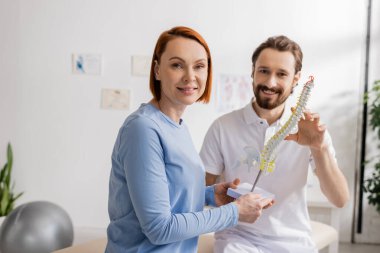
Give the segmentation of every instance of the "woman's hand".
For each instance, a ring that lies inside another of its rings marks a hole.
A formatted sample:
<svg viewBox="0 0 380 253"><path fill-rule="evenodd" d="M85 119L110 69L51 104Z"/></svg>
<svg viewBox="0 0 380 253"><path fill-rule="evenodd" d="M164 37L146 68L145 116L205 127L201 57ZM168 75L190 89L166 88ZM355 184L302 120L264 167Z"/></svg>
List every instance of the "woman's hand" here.
<svg viewBox="0 0 380 253"><path fill-rule="evenodd" d="M244 222L252 223L256 221L261 215L262 214L262 210L270 207L273 205L274 201L270 199L264 198L263 198L258 194L253 193L249 193L247 194L242 196L238 198L235 202L238 208L239 216L239 221Z"/></svg>
<svg viewBox="0 0 380 253"><path fill-rule="evenodd" d="M227 195L227 192L228 188L236 189L238 185L240 182L240 180L236 178L233 182L227 182L216 184L214 186L214 190L215 202L216 206L221 206L229 203L235 200L235 199Z"/></svg>

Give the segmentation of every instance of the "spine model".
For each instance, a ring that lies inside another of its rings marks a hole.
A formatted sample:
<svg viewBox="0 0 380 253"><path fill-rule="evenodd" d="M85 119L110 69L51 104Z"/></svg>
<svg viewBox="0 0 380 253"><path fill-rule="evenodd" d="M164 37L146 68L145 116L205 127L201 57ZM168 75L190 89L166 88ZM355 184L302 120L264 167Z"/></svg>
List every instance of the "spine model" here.
<svg viewBox="0 0 380 253"><path fill-rule="evenodd" d="M314 77L310 76L308 81L306 82L300 95L297 102L296 106L291 115L284 125L268 140L260 154L259 163L259 171L252 187L251 191L252 193L263 171L269 173L273 171L275 167L276 149L280 143L295 127L302 116L304 111L306 107L307 102L310 96L311 90L314 86ZM253 162L253 166L255 166L257 162L255 159Z"/></svg>
<svg viewBox="0 0 380 253"><path fill-rule="evenodd" d="M275 151L278 146L283 139L292 131L302 116L304 111L312 89L314 85L314 77L310 76L308 81L304 86L301 94L298 99L296 106L291 115L284 125L268 140L262 151L260 155L260 163L259 170L267 172L273 172L275 165Z"/></svg>

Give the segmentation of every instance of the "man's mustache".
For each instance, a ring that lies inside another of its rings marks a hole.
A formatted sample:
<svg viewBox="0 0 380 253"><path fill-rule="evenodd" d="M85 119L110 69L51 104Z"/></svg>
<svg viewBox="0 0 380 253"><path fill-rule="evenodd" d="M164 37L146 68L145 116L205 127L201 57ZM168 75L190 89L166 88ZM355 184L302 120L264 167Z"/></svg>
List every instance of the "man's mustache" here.
<svg viewBox="0 0 380 253"><path fill-rule="evenodd" d="M258 90L269 91L281 94L283 93L283 89L275 87L276 88L268 88L268 87L264 85L258 84L259 85L255 88Z"/></svg>

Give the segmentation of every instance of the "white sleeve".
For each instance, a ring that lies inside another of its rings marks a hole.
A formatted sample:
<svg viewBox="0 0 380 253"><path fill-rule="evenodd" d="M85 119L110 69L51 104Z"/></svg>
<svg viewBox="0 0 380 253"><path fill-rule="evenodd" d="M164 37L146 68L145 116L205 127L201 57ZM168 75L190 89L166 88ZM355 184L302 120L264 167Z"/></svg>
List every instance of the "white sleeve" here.
<svg viewBox="0 0 380 253"><path fill-rule="evenodd" d="M208 131L206 135L200 152L200 156L204 164L206 172L216 175L221 175L224 170L224 160L223 155L221 151L221 127L220 123L217 119L211 126Z"/></svg>

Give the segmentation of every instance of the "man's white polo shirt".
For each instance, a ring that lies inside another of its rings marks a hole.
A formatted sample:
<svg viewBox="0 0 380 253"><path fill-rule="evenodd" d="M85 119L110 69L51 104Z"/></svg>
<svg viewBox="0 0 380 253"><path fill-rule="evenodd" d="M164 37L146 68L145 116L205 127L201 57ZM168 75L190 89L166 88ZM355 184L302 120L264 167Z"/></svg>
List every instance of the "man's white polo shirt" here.
<svg viewBox="0 0 380 253"><path fill-rule="evenodd" d="M282 141L277 149L277 155L274 172L261 176L257 186L265 190L275 194L275 203L271 208L264 210L261 217L253 224L241 223L236 227L229 230L240 230L248 231L247 236L251 235L255 237L265 237L273 239L303 241L307 245L313 244L309 236L310 230L309 217L307 209L306 192L307 175L310 165L314 170L314 166L309 148L292 141ZM260 152L263 148L266 141L276 133L287 121L291 113L290 107L285 105L285 110L281 118L270 126L266 120L259 118L253 108L251 102L245 107L222 116L214 121L207 133L200 154L205 166L206 171L212 174L219 175L224 174L225 181L232 181L236 178L240 179L241 183L248 182L252 184L258 172L250 166L253 152ZM328 143L330 152L335 155L329 134L326 132L325 136ZM227 230L220 233L228 233Z"/></svg>

